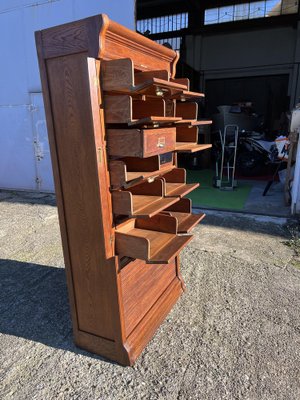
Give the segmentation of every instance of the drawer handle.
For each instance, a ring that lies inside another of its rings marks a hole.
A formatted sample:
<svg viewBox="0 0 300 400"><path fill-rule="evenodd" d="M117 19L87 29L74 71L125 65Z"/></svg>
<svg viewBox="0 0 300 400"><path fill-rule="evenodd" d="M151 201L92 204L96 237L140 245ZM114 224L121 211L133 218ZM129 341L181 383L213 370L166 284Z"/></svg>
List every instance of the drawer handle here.
<svg viewBox="0 0 300 400"><path fill-rule="evenodd" d="M165 137L162 137L158 139L157 147L160 148L164 148L165 146Z"/></svg>

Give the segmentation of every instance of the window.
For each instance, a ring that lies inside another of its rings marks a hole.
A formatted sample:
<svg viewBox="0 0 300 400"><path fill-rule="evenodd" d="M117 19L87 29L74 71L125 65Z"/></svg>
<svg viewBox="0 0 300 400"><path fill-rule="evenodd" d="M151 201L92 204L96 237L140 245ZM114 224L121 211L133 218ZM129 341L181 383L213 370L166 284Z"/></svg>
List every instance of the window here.
<svg viewBox="0 0 300 400"><path fill-rule="evenodd" d="M298 8L299 0L265 0L263 1L250 2L223 7L214 8L205 10L205 16L204 25L216 24L244 20L268 17L277 16L287 14L293 14L298 12Z"/></svg>
<svg viewBox="0 0 300 400"><path fill-rule="evenodd" d="M166 32L177 31L188 27L188 13L180 13L182 14L177 14L165 16L154 18L139 20L137 22L137 31L138 31L144 34L148 31L149 34L153 34Z"/></svg>
<svg viewBox="0 0 300 400"><path fill-rule="evenodd" d="M182 41L182 37L174 37L172 38L159 39L155 41L160 44L164 44L169 43L167 44L171 45L172 49L177 51L180 52L180 48Z"/></svg>

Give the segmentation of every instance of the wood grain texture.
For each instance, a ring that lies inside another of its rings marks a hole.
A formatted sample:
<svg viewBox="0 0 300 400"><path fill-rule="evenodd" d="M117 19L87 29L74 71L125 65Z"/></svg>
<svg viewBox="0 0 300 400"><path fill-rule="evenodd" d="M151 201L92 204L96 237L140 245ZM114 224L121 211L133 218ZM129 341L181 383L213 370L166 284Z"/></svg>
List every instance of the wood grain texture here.
<svg viewBox="0 0 300 400"><path fill-rule="evenodd" d="M193 102L187 102L189 103L183 102L178 102L176 105L176 116L182 117L183 119L188 120L195 120L197 119L198 111L198 104Z"/></svg>
<svg viewBox="0 0 300 400"><path fill-rule="evenodd" d="M110 340L82 331L78 331L74 338L75 344L79 347L85 350L93 353L100 354L104 357L108 359L116 361L125 366L130 364L130 360L127 351L123 345L114 341Z"/></svg>
<svg viewBox="0 0 300 400"><path fill-rule="evenodd" d="M173 211L187 213L191 213L192 211L192 203L191 199L185 198L180 199L180 200L164 210L167 211Z"/></svg>
<svg viewBox="0 0 300 400"><path fill-rule="evenodd" d="M125 59L106 60L108 61L103 60L101 64L102 65L101 74L101 86L104 91L114 91L120 88L132 88L134 85L134 66L132 60L129 58L123 58Z"/></svg>
<svg viewBox="0 0 300 400"><path fill-rule="evenodd" d="M189 92L190 89L190 82L188 78L171 78L170 80L177 83L184 85Z"/></svg>
<svg viewBox="0 0 300 400"><path fill-rule="evenodd" d="M175 278L145 316L135 328L126 340L126 344L129 351L129 356L132 364L140 354L145 346L151 339L157 329L174 305L183 291L180 279Z"/></svg>
<svg viewBox="0 0 300 400"><path fill-rule="evenodd" d="M128 189L126 189L132 193L132 194L137 195L155 196L159 196L162 197L164 193L164 183L162 179L156 179L152 182L144 182L136 185Z"/></svg>
<svg viewBox="0 0 300 400"><path fill-rule="evenodd" d="M190 142L196 144L198 143L198 128L196 127L179 127L179 125L176 129L176 142Z"/></svg>
<svg viewBox="0 0 300 400"><path fill-rule="evenodd" d="M54 57L54 58L62 55L65 56L71 54L82 52L88 52L88 39L87 20L83 19L72 23L65 24L47 29L43 30L41 33L42 44L43 50L43 56L47 59Z"/></svg>
<svg viewBox="0 0 300 400"><path fill-rule="evenodd" d="M171 262L184 247L192 240L193 236L189 235L185 235L183 236L176 236L170 239L165 245L160 247L153 246L152 254L150 252L150 258L146 261L153 264L162 263L166 264Z"/></svg>
<svg viewBox="0 0 300 400"><path fill-rule="evenodd" d="M159 177L163 172L170 170L175 167L172 165L168 165L160 170L146 171L127 171L127 166L123 161L119 160L114 160L109 163L110 175L110 183L112 189L119 189L123 188L126 189L136 185L145 181L151 182L155 179Z"/></svg>
<svg viewBox="0 0 300 400"><path fill-rule="evenodd" d="M132 97L125 95L118 95L114 96L106 95L104 97L104 107L105 123L127 123L131 122L133 118L132 115Z"/></svg>
<svg viewBox="0 0 300 400"><path fill-rule="evenodd" d="M49 58L86 51L88 56L101 59L108 60L124 58L132 58L135 68L141 71L147 71L155 69L167 70L173 77L175 75L178 56L176 52L161 45L149 39L144 36L130 30L111 20L104 14L100 14L95 16L49 28L42 31L42 44L44 58Z"/></svg>
<svg viewBox="0 0 300 400"><path fill-rule="evenodd" d="M131 217L145 218L149 218L153 216L172 204L179 200L175 197L162 198L162 196L148 195L133 195L128 191L112 191L113 209L113 213L116 215L125 215Z"/></svg>
<svg viewBox="0 0 300 400"><path fill-rule="evenodd" d="M176 117L176 100L183 100L203 95L190 92L188 79L174 79L178 55L173 51L127 29L112 21L105 15L99 15L45 30L36 34L56 189L75 340L77 345L125 365L132 365L184 288L179 265L179 253L192 237L177 235L179 225L183 231L196 223L196 217L182 210L191 210L191 203L178 197L163 197L166 190L169 194L185 187L184 171L165 175L176 166L175 146L185 149L186 143L194 152L196 142L191 142L191 134L185 135L184 140L178 140L175 125L183 117ZM114 227L112 197L117 210L132 218ZM127 134L110 134L105 123L132 127ZM178 109L184 109L183 115L191 117L191 108L180 104ZM119 255L143 261L129 261L125 267ZM134 94L134 98L128 95L126 91ZM107 156L113 157L108 164ZM119 90L126 95L117 94Z"/></svg>
<svg viewBox="0 0 300 400"><path fill-rule="evenodd" d="M156 78L166 81L169 81L170 79L170 74L168 70L150 70L152 71L136 72L134 75L135 86L136 85L138 85L148 81L149 79Z"/></svg>
<svg viewBox="0 0 300 400"><path fill-rule="evenodd" d="M107 158L105 148L106 148L105 135L104 113L102 109L99 110L98 104L102 102L102 94L99 85L95 85L100 68L100 61L88 57L87 63L88 61L89 84L91 108L93 124L93 128L96 158L97 162L98 182L97 186L99 195L102 214L106 216L103 219L104 241L106 256L108 258L114 256L114 248L112 239L112 227L113 223L112 216L112 210L111 197L109 191L105 190L109 185L109 174Z"/></svg>
<svg viewBox="0 0 300 400"><path fill-rule="evenodd" d="M55 186L56 199L58 210L60 229L61 234L66 274L68 293L72 318L72 323L74 335L79 331L74 285L74 280L72 271L70 250L68 242L68 238L66 220L64 209L64 200L62 186L62 181L60 174L56 144L54 127L54 123L51 106L49 85L47 75L46 65L43 57L42 32L36 32L35 35L38 57L40 73L42 85L44 105L46 114L47 129L49 142L51 152L51 161Z"/></svg>
<svg viewBox="0 0 300 400"><path fill-rule="evenodd" d="M205 215L204 213L196 214L186 213L173 211L169 211L170 215L170 216L175 217L178 223L178 233L183 234L190 232L196 225L204 219Z"/></svg>
<svg viewBox="0 0 300 400"><path fill-rule="evenodd" d="M177 141L175 150L180 153L180 152L185 153L194 153L200 151L206 150L211 148L213 146L210 144L196 144L188 142L178 142Z"/></svg>
<svg viewBox="0 0 300 400"><path fill-rule="evenodd" d="M116 243L116 253L121 256L125 256L138 259L145 260L149 259L150 255L150 248L149 241L147 237L130 234L116 231L115 235Z"/></svg>
<svg viewBox="0 0 300 400"><path fill-rule="evenodd" d="M158 129L107 129L107 150L109 155L117 157L138 157L145 158L175 150L176 136L176 128L162 128Z"/></svg>
<svg viewBox="0 0 300 400"><path fill-rule="evenodd" d="M106 268L103 264L106 257L102 214L99 197L97 163L94 138L94 130L90 102L88 61L85 53L50 59L46 63L51 99L51 105L54 124L54 131L64 203L64 210L74 285L79 329L107 338L114 338L114 329L112 321L112 311L108 284L104 286L102 271ZM82 77L78 81L78 76Z"/></svg>
<svg viewBox="0 0 300 400"><path fill-rule="evenodd" d="M171 171L163 175L163 179L164 178L166 182L179 183L186 183L186 170L183 168L176 168Z"/></svg>
<svg viewBox="0 0 300 400"><path fill-rule="evenodd" d="M185 196L192 191L199 187L199 183L189 184L174 183L170 182L166 182L165 187L165 197L179 197L181 198Z"/></svg>
<svg viewBox="0 0 300 400"><path fill-rule="evenodd" d="M135 222L135 227L139 229L146 229L155 231L168 233L177 234L178 223L175 217L159 214L157 215L152 217L153 218L145 219L137 219Z"/></svg>
<svg viewBox="0 0 300 400"><path fill-rule="evenodd" d="M169 97L169 98L174 99L181 101L184 101L192 99L203 98L205 97L203 93L188 91L190 90L181 90L183 91L178 91Z"/></svg>
<svg viewBox="0 0 300 400"><path fill-rule="evenodd" d="M130 172L134 172L141 171L148 172L155 171L160 169L160 156L156 155L145 159L144 159L136 157L126 157L121 159L125 162L125 163L127 167L127 171Z"/></svg>
<svg viewBox="0 0 300 400"><path fill-rule="evenodd" d="M123 301L125 321L125 325L126 337L130 334L164 292L176 276L176 269L175 262L170 263L169 265L159 264L147 265L142 261L136 260L121 270L121 282L123 297L124 301Z"/></svg>
<svg viewBox="0 0 300 400"><path fill-rule="evenodd" d="M108 124L127 124L131 126L138 125L162 125L178 122L182 117L164 117L165 109L164 101L161 99L154 101L150 100L146 101L138 100L133 100L131 96L125 95L105 95L104 100L105 122ZM149 112L153 112L152 116Z"/></svg>
<svg viewBox="0 0 300 400"><path fill-rule="evenodd" d="M183 119L176 122L176 126L182 126L193 127L210 125L212 124L212 120L206 120L200 119L202 120L190 119Z"/></svg>
<svg viewBox="0 0 300 400"><path fill-rule="evenodd" d="M134 100L133 103L133 109L132 113L133 119L139 119L146 118L150 116L163 117L165 116L165 102L164 100L159 98L157 99L150 99L152 98L145 100Z"/></svg>
<svg viewBox="0 0 300 400"><path fill-rule="evenodd" d="M161 214L155 218L153 222L151 220L145 221L135 220L133 223L132 219L117 227L116 234L116 250L119 255L144 260L148 263L157 264L169 264L187 243L191 240L192 236L177 236L175 231L177 231L177 220L171 216ZM154 229L154 222L155 222L157 229ZM143 242L143 246L139 245Z"/></svg>
<svg viewBox="0 0 300 400"><path fill-rule="evenodd" d="M175 51L158 44L142 35L138 34L111 20L109 20L108 26L105 35L104 45L99 53L99 58L109 59L130 57L133 61L136 69L142 71L147 71L160 69L169 71L172 77L175 76L177 60L179 56Z"/></svg>

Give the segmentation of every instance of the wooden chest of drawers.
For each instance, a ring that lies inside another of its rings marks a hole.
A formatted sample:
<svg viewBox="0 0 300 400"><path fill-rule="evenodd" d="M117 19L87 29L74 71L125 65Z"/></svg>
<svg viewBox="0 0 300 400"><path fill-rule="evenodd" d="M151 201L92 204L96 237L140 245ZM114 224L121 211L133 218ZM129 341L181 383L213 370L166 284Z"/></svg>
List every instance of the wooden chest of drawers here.
<svg viewBox="0 0 300 400"><path fill-rule="evenodd" d="M177 152L195 152L210 146L198 144L198 124L210 124L210 121L197 121L198 108L193 99L204 96L190 91L188 79L175 79L177 53L119 25L102 14L92 17L36 32L36 38L55 184L75 343L79 346L125 365L132 365L184 290L184 283L180 273L179 252L193 237L188 233L205 215L192 215L191 201L184 197L199 184L187 184L185 170L177 167Z"/></svg>

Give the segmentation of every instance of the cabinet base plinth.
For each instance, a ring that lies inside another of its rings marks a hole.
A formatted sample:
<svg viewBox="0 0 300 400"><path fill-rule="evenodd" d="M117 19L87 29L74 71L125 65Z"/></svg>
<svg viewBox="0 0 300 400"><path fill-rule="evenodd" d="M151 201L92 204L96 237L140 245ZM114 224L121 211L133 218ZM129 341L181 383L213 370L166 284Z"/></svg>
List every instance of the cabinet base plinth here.
<svg viewBox="0 0 300 400"><path fill-rule="evenodd" d="M176 277L156 302L123 343L103 338L80 330L75 333L75 344L79 347L83 349L96 354L125 366L132 366L136 360L153 336L158 328L177 301L180 296L183 292L182 285L182 281L177 277Z"/></svg>

